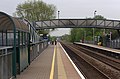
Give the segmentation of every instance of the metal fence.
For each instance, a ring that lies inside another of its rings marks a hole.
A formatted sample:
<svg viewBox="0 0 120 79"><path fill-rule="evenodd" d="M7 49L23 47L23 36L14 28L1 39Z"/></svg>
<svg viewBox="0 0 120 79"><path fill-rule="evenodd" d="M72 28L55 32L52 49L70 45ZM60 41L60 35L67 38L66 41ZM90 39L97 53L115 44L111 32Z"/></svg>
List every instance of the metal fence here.
<svg viewBox="0 0 120 79"><path fill-rule="evenodd" d="M120 49L120 39L116 39L118 40L112 40L110 43L110 47L112 48L116 48Z"/></svg>
<svg viewBox="0 0 120 79"><path fill-rule="evenodd" d="M103 43L103 46L106 47L113 48L120 49L120 37L119 39L113 40L106 42ZM93 44L97 45L97 43L93 43L93 41L85 41L83 42L89 44Z"/></svg>
<svg viewBox="0 0 120 79"><path fill-rule="evenodd" d="M12 76L12 58L13 48L11 47L0 47L0 79L10 79Z"/></svg>
<svg viewBox="0 0 120 79"><path fill-rule="evenodd" d="M48 46L48 42L46 41L40 41L42 42L31 44L30 47L30 61L33 61L44 49Z"/></svg>

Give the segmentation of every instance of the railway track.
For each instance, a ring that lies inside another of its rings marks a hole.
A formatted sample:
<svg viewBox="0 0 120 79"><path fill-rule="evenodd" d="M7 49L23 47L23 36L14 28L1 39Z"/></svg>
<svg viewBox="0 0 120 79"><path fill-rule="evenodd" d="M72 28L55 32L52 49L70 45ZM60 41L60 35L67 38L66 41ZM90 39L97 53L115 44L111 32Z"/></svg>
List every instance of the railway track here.
<svg viewBox="0 0 120 79"><path fill-rule="evenodd" d="M76 65L82 72L86 79L120 79L120 61L116 59L111 58L101 54L94 52L94 51L83 48L77 45L69 44L63 44L62 42L62 45L70 56L72 60L73 60Z"/></svg>
<svg viewBox="0 0 120 79"><path fill-rule="evenodd" d="M120 71L120 60L118 59L117 59L110 57L107 56L99 53L100 52L96 52L92 50L86 49L80 46L76 45L71 45L74 47L79 50L79 49L83 49L79 51L81 51L85 53L90 56L91 56L100 61L103 62L108 65L114 68L115 69ZM86 52L87 51L89 52Z"/></svg>

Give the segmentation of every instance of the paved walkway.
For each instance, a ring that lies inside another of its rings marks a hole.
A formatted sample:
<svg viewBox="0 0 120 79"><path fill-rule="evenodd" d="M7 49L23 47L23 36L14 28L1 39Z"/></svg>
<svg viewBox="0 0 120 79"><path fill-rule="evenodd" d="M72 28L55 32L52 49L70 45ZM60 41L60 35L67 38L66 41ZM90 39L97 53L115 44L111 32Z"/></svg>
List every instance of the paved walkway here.
<svg viewBox="0 0 120 79"><path fill-rule="evenodd" d="M78 74L69 60L60 46L60 44L55 45L57 46L51 45L49 45L47 49L46 49L32 62L30 66L19 75L17 75L17 79L81 79L79 75ZM53 74L53 77L50 75ZM53 56L55 53L55 57ZM53 67L53 72L52 70ZM53 61L54 59L54 63Z"/></svg>
<svg viewBox="0 0 120 79"><path fill-rule="evenodd" d="M51 68L52 58L54 51L54 46L50 45L47 49L42 52L30 65L30 66L19 75L18 74L17 79L49 79Z"/></svg>

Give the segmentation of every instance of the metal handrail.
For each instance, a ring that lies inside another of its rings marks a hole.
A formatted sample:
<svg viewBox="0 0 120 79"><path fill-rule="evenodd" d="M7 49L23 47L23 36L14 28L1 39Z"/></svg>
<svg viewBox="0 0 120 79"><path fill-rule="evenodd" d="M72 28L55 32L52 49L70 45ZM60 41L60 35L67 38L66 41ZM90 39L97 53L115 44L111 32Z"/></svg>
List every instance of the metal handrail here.
<svg viewBox="0 0 120 79"><path fill-rule="evenodd" d="M8 52L8 50L14 48L11 46L3 46L5 47L0 47L1 54L0 57L8 55L13 53L12 52ZM4 50L6 51L3 51Z"/></svg>

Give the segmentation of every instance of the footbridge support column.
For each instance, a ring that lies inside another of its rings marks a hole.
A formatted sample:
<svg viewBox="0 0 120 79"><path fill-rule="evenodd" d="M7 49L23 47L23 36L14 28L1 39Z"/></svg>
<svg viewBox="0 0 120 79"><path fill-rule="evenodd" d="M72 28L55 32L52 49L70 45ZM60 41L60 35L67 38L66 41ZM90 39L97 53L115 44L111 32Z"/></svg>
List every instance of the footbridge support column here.
<svg viewBox="0 0 120 79"><path fill-rule="evenodd" d="M120 38L120 30L118 28L117 31Z"/></svg>

